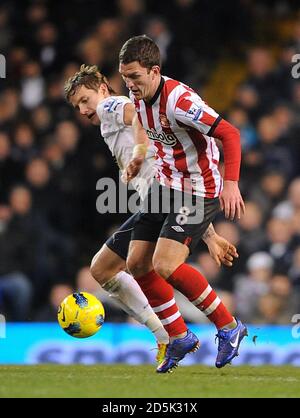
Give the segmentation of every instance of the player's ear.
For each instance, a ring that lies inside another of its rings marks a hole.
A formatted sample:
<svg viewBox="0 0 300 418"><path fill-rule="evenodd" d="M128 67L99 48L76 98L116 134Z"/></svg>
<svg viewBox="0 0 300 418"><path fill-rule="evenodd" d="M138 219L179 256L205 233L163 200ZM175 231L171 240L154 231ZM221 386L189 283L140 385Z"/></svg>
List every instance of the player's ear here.
<svg viewBox="0 0 300 418"><path fill-rule="evenodd" d="M153 78L160 74L160 67L156 65L152 67L152 76Z"/></svg>
<svg viewBox="0 0 300 418"><path fill-rule="evenodd" d="M105 83L101 83L101 84L99 88L101 93L104 94L108 93L108 89L106 84Z"/></svg>

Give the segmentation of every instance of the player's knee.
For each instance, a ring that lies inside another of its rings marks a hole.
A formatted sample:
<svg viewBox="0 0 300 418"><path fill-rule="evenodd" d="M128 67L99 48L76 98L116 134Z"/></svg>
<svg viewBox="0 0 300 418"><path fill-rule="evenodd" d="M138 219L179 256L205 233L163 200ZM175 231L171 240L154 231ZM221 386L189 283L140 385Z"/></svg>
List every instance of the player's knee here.
<svg viewBox="0 0 300 418"><path fill-rule="evenodd" d="M172 267L163 260L161 259L154 259L153 264L155 272L159 275L166 280L169 278L173 271Z"/></svg>
<svg viewBox="0 0 300 418"><path fill-rule="evenodd" d="M95 256L92 261L90 266L90 270L91 274L96 281L101 285L102 285L108 281L111 277L110 276L110 272L107 272L101 265L101 263L97 262L97 260L96 256Z"/></svg>
<svg viewBox="0 0 300 418"><path fill-rule="evenodd" d="M146 274L149 270L147 266L142 260L138 260L134 258L128 258L127 263L127 267L130 273L135 277L140 277Z"/></svg>

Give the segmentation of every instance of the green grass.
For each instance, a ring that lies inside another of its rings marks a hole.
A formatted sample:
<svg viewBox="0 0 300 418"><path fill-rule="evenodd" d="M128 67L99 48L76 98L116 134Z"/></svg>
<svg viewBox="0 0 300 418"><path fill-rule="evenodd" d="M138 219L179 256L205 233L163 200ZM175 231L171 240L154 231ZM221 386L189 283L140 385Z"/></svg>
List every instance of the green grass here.
<svg viewBox="0 0 300 418"><path fill-rule="evenodd" d="M300 397L300 369L289 366L283 367L252 367L248 366L238 367L227 367L221 370L210 367L203 366L179 367L173 374L159 375L154 372L154 366L101 365L93 366L78 366L40 365L36 366L0 366L0 397L88 397L103 398L108 397L142 398L181 397L185 398L192 397L200 398L205 397Z"/></svg>

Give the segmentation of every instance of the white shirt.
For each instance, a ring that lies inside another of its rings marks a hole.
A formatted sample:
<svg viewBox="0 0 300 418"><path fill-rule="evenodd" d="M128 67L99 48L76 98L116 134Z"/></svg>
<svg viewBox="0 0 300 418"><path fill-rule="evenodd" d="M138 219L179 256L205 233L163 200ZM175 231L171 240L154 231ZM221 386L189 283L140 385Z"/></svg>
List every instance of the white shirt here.
<svg viewBox="0 0 300 418"><path fill-rule="evenodd" d="M101 134L109 148L112 154L116 159L118 165L121 171L123 171L131 160L134 144L132 127L125 124L124 119L124 106L128 103L132 103L130 99L124 96L110 96L99 103L96 110L98 116L100 120L100 126ZM154 149L150 148L148 151L147 156L139 173L131 182L132 185L139 194L142 200L144 199L152 182L156 172L154 165Z"/></svg>

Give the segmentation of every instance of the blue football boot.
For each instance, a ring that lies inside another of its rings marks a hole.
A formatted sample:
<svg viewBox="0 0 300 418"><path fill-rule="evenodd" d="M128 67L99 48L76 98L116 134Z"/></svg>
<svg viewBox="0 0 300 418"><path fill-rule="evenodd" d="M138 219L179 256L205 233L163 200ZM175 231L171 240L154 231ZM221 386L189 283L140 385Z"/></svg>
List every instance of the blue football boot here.
<svg viewBox="0 0 300 418"><path fill-rule="evenodd" d="M175 369L178 365L178 362L184 358L187 353L195 352L199 348L200 344L198 339L196 335L189 330L187 330L187 334L184 338L179 338L170 343L169 343L164 360L162 362L156 369L157 373L164 373L171 372L174 367Z"/></svg>
<svg viewBox="0 0 300 418"><path fill-rule="evenodd" d="M238 350L241 342L244 337L248 335L247 329L245 325L241 321L237 319L237 325L234 329L226 330L219 330L215 337L219 339L218 348L218 353L215 364L217 368L222 368L227 364L231 362L234 357L238 356Z"/></svg>

